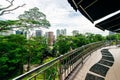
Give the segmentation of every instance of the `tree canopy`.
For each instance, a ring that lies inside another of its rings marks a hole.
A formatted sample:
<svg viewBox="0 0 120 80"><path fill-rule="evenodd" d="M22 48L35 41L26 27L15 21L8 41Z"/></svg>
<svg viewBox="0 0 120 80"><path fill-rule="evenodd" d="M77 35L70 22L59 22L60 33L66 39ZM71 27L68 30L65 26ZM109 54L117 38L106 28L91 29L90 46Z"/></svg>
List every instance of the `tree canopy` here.
<svg viewBox="0 0 120 80"><path fill-rule="evenodd" d="M73 49L83 46L81 45L86 45L86 44L94 42L101 41L105 40L105 39L102 35L98 34L86 33L85 35L81 34L77 34L79 33L75 34L74 36L62 36L62 35L58 37L54 45L54 49L53 49L55 53L58 53L56 55L64 54L71 50L72 49Z"/></svg>
<svg viewBox="0 0 120 80"><path fill-rule="evenodd" d="M19 18L18 20L4 20L6 21L0 20L0 31L7 30L9 30L13 28L18 28L27 29L27 30L31 28L40 28L38 27L49 28L50 26L50 22L46 19L46 15L44 13L40 12L38 8L37 7L33 7L35 8L29 9L29 10L24 12L23 14L19 15L18 19Z"/></svg>
<svg viewBox="0 0 120 80"><path fill-rule="evenodd" d="M24 37L19 35L12 35L10 36L4 36L2 37L1 35L0 40L0 78L1 80L5 80L13 77L17 75L21 75L19 74L22 73L21 67L22 68L24 67L22 67L23 65L22 58L24 58L23 56L25 52L25 49L23 45L21 44L25 44L26 41Z"/></svg>
<svg viewBox="0 0 120 80"><path fill-rule="evenodd" d="M20 21L21 25L22 26L27 28L31 28L42 27L46 28L50 27L50 23L49 22L46 18L46 15L44 13L40 12L38 8L37 7L33 7L35 8L29 9L29 10L24 12L23 14L19 15L19 17L18 17Z"/></svg>
<svg viewBox="0 0 120 80"><path fill-rule="evenodd" d="M12 35L8 36L0 36L0 79L3 80L7 80L14 77L19 75L23 73L24 69L23 71L23 65L28 65L27 70L27 72L30 68L30 64L42 64L44 59L49 55L49 48L45 38L44 37L40 37L34 38L31 40L27 40L24 36L20 35Z"/></svg>
<svg viewBox="0 0 120 80"><path fill-rule="evenodd" d="M3 31L3 30L9 30L15 27L12 27L14 25L18 24L18 20L6 20L4 21L4 20L0 20L0 31ZM16 27L15 28L16 28Z"/></svg>

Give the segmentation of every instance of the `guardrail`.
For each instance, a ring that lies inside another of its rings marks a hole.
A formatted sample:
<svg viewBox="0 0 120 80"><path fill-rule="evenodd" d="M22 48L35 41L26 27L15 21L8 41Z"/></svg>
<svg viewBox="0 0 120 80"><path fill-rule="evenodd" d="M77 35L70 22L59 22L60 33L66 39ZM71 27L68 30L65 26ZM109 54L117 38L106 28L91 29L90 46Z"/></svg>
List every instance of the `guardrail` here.
<svg viewBox="0 0 120 80"><path fill-rule="evenodd" d="M104 45L104 42L98 42L94 43L88 44L78 48L58 57L53 60L42 65L37 67L32 70L30 70L30 71L23 74L13 79L14 80L64 80L68 79L70 74L72 74L72 73L80 64L83 65L83 63L84 59L90 55L91 55L92 52Z"/></svg>

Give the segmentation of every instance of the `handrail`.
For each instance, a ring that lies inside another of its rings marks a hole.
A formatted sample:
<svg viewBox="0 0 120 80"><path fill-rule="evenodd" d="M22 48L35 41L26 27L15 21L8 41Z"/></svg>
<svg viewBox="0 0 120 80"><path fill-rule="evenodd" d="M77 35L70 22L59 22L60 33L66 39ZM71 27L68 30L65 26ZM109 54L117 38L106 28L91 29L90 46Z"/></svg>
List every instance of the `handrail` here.
<svg viewBox="0 0 120 80"><path fill-rule="evenodd" d="M12 80L37 80L39 77L39 80L48 80L48 77L50 78L49 80L64 80L68 77L78 64L82 64L82 63L81 59L79 62L79 58L80 59L84 56L86 55L86 57L90 55L91 54L86 54L91 52L91 50L95 50L100 47L104 45L104 42L94 42L96 43L92 43L85 45L83 45L83 46L73 50L67 53L56 58L51 61L37 67L17 77ZM55 71L55 72L53 75L52 73Z"/></svg>

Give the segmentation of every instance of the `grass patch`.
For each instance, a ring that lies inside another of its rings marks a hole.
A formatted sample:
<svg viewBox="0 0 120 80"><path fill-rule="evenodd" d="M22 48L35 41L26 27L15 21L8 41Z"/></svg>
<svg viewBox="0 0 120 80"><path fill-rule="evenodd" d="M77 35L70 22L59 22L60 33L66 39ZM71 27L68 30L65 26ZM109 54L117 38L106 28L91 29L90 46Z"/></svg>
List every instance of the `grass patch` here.
<svg viewBox="0 0 120 80"><path fill-rule="evenodd" d="M89 73L87 73L87 75L85 79L86 80L106 80L104 78L96 76L97 75L93 75Z"/></svg>
<svg viewBox="0 0 120 80"><path fill-rule="evenodd" d="M109 69L109 68L104 66L97 63L98 64L93 65L90 69L90 71L94 72L95 73L105 77Z"/></svg>

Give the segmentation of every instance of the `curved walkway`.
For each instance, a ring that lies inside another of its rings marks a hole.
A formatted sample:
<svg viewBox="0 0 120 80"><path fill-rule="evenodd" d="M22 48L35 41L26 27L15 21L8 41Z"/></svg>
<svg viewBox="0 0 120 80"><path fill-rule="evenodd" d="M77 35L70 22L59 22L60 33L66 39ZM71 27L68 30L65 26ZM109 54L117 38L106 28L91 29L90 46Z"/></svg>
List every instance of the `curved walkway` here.
<svg viewBox="0 0 120 80"><path fill-rule="evenodd" d="M120 48L119 48L115 46L111 46L109 47L105 47L98 50L92 53L92 54L89 58L85 63L81 69L80 69L78 73L75 77L74 80L119 80L120 78L119 73L120 75ZM101 73L98 72L101 71ZM107 53L109 54L106 54Z"/></svg>

